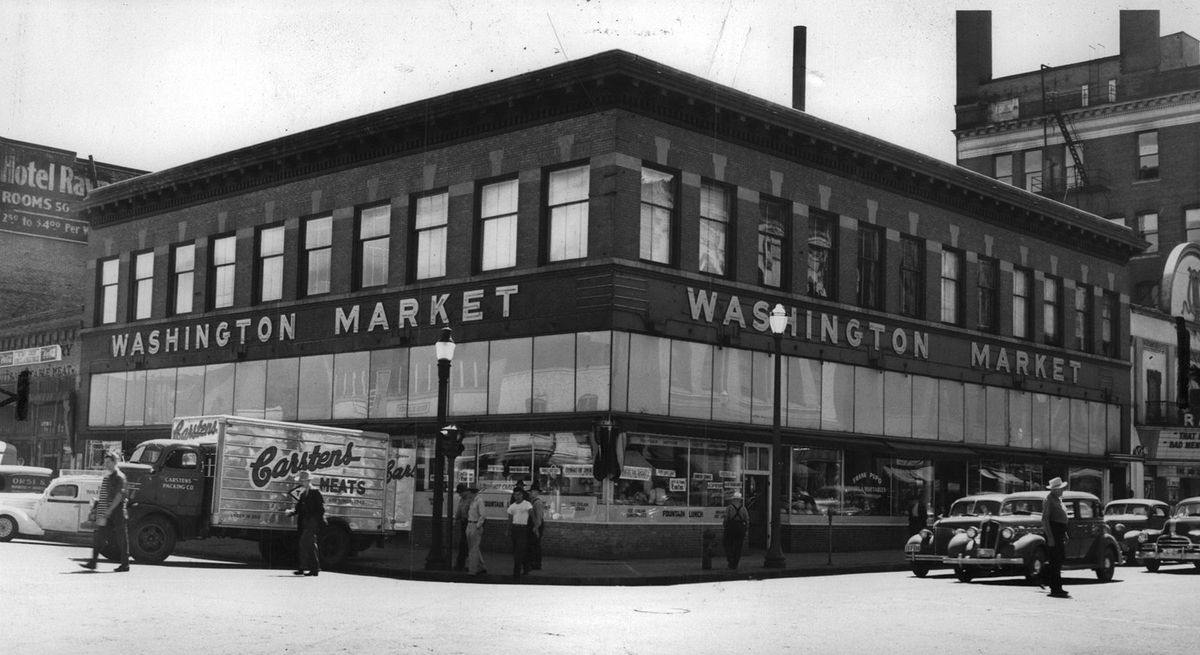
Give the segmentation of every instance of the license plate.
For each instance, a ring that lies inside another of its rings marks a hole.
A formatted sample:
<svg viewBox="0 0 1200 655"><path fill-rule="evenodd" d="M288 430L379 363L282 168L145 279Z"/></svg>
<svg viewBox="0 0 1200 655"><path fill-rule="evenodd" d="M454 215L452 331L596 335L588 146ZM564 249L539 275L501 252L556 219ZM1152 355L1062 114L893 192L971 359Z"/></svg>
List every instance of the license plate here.
<svg viewBox="0 0 1200 655"><path fill-rule="evenodd" d="M977 556L981 558L993 558L996 554L995 549L987 548L980 548L978 551Z"/></svg>
<svg viewBox="0 0 1200 655"><path fill-rule="evenodd" d="M919 553L921 549L920 544L906 544L905 549L905 553Z"/></svg>
<svg viewBox="0 0 1200 655"><path fill-rule="evenodd" d="M1165 558L1174 558L1182 556L1182 549L1172 548L1165 548L1160 551L1160 557Z"/></svg>

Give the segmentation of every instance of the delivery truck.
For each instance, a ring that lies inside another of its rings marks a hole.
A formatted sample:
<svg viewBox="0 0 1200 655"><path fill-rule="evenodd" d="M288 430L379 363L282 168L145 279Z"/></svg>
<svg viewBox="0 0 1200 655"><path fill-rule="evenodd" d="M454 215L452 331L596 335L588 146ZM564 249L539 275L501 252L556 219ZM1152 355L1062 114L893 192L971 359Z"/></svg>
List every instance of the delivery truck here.
<svg viewBox="0 0 1200 655"><path fill-rule="evenodd" d="M314 478L314 486L324 495L328 525L318 536L322 567L337 568L347 558L398 531L411 529L415 450L393 446L388 435L366 431L230 416L202 416L174 418L170 438L152 439L139 444L123 469L135 491L129 502L129 542L131 555L140 562L158 563L170 555L179 541L217 537L257 540L262 557L270 561L294 553L297 537L295 518L286 512L293 507L300 489L298 474L307 470Z"/></svg>

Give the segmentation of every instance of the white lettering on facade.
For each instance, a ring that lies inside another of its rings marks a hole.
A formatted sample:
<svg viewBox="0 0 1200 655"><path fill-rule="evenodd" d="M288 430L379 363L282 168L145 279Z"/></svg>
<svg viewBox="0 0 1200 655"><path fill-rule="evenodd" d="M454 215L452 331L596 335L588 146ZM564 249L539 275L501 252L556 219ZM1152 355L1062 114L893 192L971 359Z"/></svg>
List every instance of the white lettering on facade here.
<svg viewBox="0 0 1200 655"><path fill-rule="evenodd" d="M1034 353L1032 356L1034 365L1032 376L1029 371L1030 353L1020 350L1013 351L1016 362L1015 373L1040 379L1050 379L1060 382L1067 382L1066 369L1071 369L1071 383L1079 383L1079 373L1082 363L1077 360L1068 360L1061 357L1050 357L1049 374L1046 366L1048 355ZM1008 351L1004 347L998 349L994 362L990 345L972 342L971 367L1008 373L1013 372L1010 364Z"/></svg>
<svg viewBox="0 0 1200 655"><path fill-rule="evenodd" d="M149 330L144 333L140 331L115 334L110 336L110 351L112 358L148 354L167 354L207 349L210 345L210 336L217 347L224 347L234 338L238 344L246 344L248 327L255 326L250 338L256 338L261 343L267 343L273 340L281 342L295 339L295 313L278 316L276 320L266 316L238 319L233 324L237 331L235 335L226 321L218 322L214 328L208 323Z"/></svg>

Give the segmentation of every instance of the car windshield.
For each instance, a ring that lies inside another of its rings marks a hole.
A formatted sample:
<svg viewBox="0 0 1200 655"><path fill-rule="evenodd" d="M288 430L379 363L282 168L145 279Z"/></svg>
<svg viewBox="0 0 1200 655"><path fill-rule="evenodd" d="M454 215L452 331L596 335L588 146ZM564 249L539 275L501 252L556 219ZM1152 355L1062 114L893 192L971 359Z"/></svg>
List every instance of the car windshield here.
<svg viewBox="0 0 1200 655"><path fill-rule="evenodd" d="M1126 515L1149 516L1148 507L1143 505L1123 504L1109 505L1105 510L1105 516L1122 515Z"/></svg>
<svg viewBox="0 0 1200 655"><path fill-rule="evenodd" d="M1186 503L1177 507L1174 516L1179 517L1189 517L1200 516L1200 503Z"/></svg>
<svg viewBox="0 0 1200 655"><path fill-rule="evenodd" d="M1042 499L1032 498L1030 499L1019 499L1007 500L1001 505L999 515L1027 515L1036 514L1040 515L1042 511Z"/></svg>
<svg viewBox="0 0 1200 655"><path fill-rule="evenodd" d="M961 499L952 504L949 516L956 516L994 515L998 512L1000 504L998 500L981 500Z"/></svg>
<svg viewBox="0 0 1200 655"><path fill-rule="evenodd" d="M162 452L161 446L150 444L144 444L137 447L130 458L129 462L155 465L161 456Z"/></svg>

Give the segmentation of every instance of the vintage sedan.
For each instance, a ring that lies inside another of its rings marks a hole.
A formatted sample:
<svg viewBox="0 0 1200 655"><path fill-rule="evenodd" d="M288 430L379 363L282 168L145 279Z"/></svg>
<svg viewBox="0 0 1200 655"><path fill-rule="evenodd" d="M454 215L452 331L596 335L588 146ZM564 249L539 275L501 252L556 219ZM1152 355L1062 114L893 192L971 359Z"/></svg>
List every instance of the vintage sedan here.
<svg viewBox="0 0 1200 655"><path fill-rule="evenodd" d="M1105 506L1104 516L1112 534L1121 546L1123 562L1133 564L1136 560L1136 555L1142 544L1156 540L1164 524L1170 515L1170 507L1167 503L1153 499L1139 498L1132 498L1112 501Z"/></svg>
<svg viewBox="0 0 1200 655"><path fill-rule="evenodd" d="M1200 569L1200 497L1192 497L1183 500L1178 503L1171 518L1166 521L1160 534L1154 542L1146 538L1136 556L1150 572L1157 571L1162 564L1191 563Z"/></svg>
<svg viewBox="0 0 1200 655"><path fill-rule="evenodd" d="M953 567L957 578L965 583L981 574L1023 575L1032 580L1040 579L1048 554L1041 519L1042 507L1049 492L1043 491L1013 493L1005 497L996 516L984 518L978 527L969 527L953 536L948 545L944 564ZM1110 581L1120 558L1120 548L1103 519L1099 498L1089 493L1067 490L1062 499L1068 515L1067 541L1063 570L1078 569L1093 569L1100 581Z"/></svg>
<svg viewBox="0 0 1200 655"><path fill-rule="evenodd" d="M964 532L969 528L978 528L981 517L991 516L998 513L1005 494L995 493L986 493L962 497L953 503L947 515L936 522L932 528L923 529L909 538L905 546L905 554L916 577L925 577L932 568L944 566L943 561L947 546L955 534Z"/></svg>
<svg viewBox="0 0 1200 655"><path fill-rule="evenodd" d="M102 477L98 472L94 474L66 475L55 479L38 495L13 494L10 498L0 497L0 541L9 541L17 536L45 538L70 541L92 534L96 525L88 520L89 511L101 485Z"/></svg>

